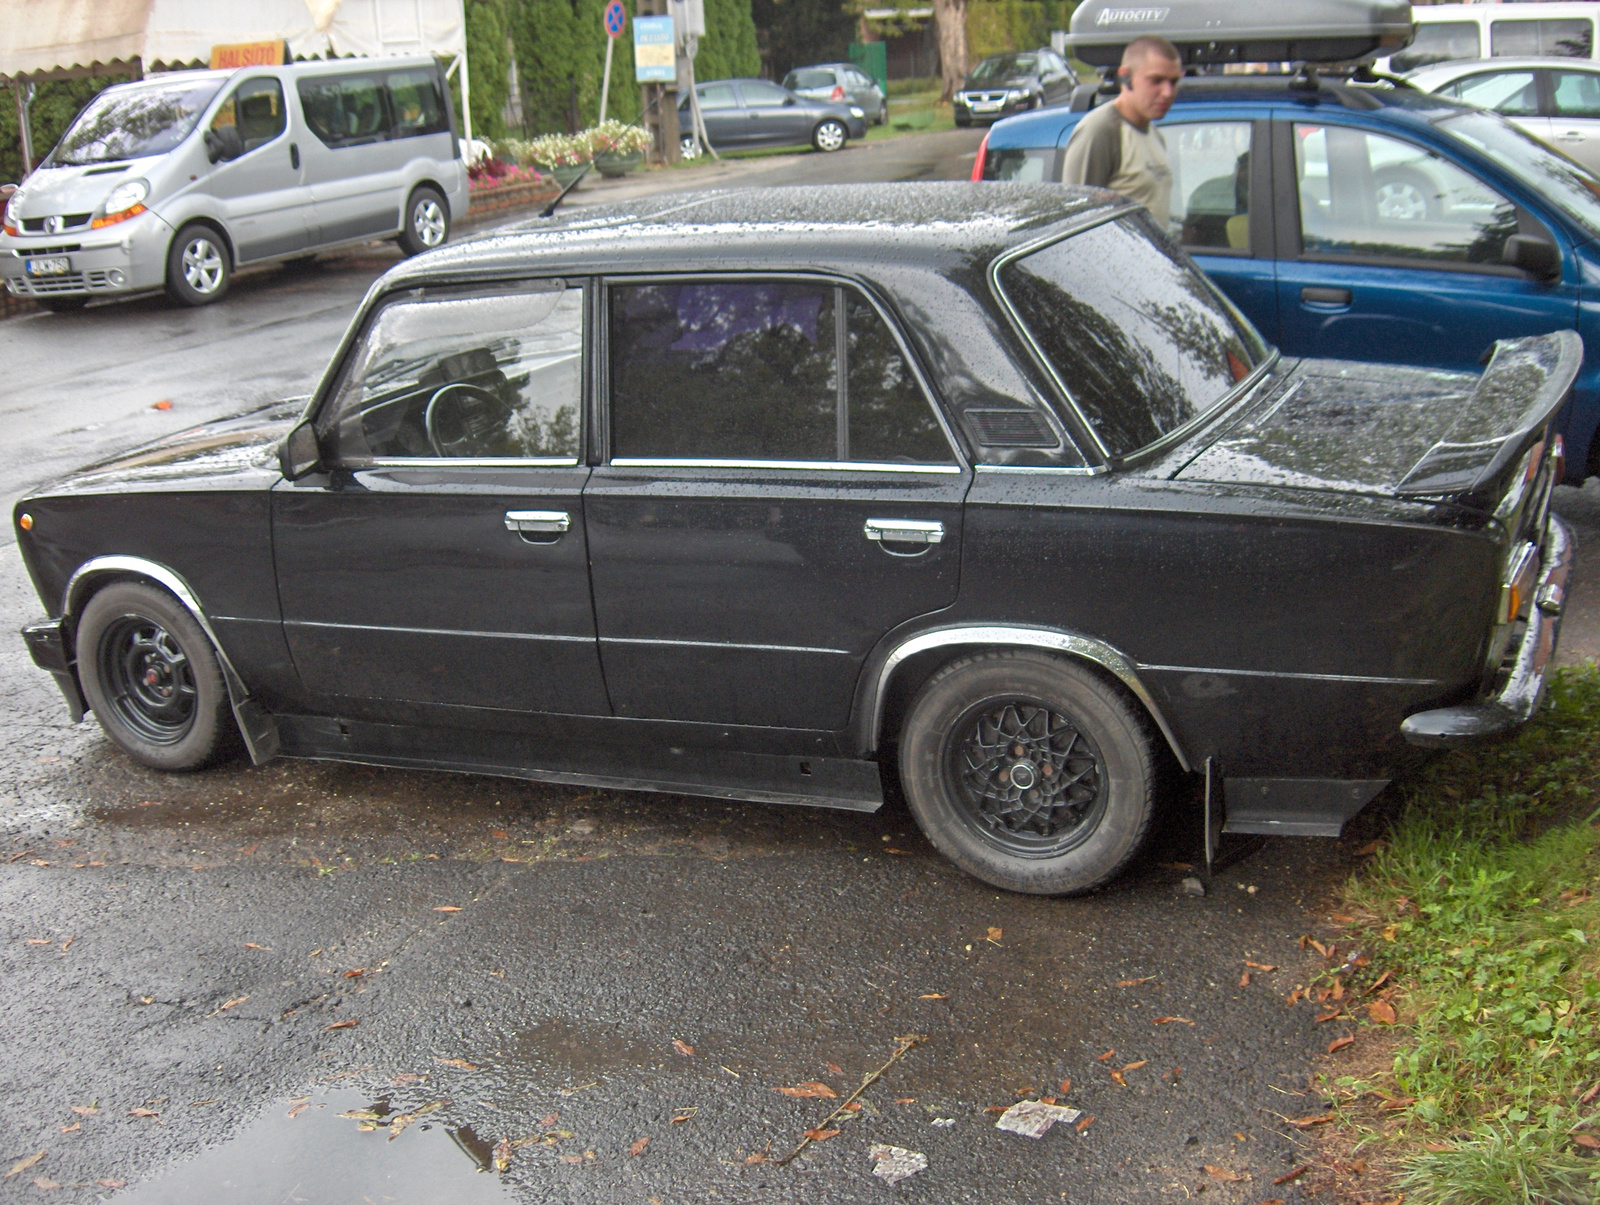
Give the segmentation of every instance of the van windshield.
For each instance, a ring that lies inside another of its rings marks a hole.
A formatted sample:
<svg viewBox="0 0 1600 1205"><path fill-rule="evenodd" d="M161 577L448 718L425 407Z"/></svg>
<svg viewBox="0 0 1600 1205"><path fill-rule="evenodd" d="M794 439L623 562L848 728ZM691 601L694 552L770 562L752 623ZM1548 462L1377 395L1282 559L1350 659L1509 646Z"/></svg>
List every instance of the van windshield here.
<svg viewBox="0 0 1600 1205"><path fill-rule="evenodd" d="M1469 144L1530 189L1555 204L1591 236L1600 236L1600 179L1593 171L1547 146L1497 114L1479 111L1459 114L1436 122L1437 127Z"/></svg>
<svg viewBox="0 0 1600 1205"><path fill-rule="evenodd" d="M117 89L100 94L86 107L46 160L48 166L83 165L110 162L164 154L183 142L225 81L213 78L201 80L179 78L132 88Z"/></svg>

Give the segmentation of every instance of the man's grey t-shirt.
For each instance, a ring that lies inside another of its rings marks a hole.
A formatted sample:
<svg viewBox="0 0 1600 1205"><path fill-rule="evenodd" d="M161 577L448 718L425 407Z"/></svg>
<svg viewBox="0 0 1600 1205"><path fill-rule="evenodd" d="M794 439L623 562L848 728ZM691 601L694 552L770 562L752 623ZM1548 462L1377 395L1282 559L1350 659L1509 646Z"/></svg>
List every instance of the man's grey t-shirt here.
<svg viewBox="0 0 1600 1205"><path fill-rule="evenodd" d="M1163 136L1154 126L1142 131L1124 117L1113 102L1094 108L1074 129L1066 148L1061 182L1110 188L1144 204L1164 229L1169 219L1172 177Z"/></svg>

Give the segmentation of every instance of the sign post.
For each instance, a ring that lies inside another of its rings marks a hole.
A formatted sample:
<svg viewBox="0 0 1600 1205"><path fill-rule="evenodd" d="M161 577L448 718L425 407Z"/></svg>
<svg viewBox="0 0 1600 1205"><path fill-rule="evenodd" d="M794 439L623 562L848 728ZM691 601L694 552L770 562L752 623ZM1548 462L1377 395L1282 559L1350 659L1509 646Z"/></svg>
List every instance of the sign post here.
<svg viewBox="0 0 1600 1205"><path fill-rule="evenodd" d="M604 11L603 19L608 38L605 55L602 90L599 112L599 123L605 123L608 104L611 67L615 42L625 29L626 23L626 12L621 0L610 0Z"/></svg>

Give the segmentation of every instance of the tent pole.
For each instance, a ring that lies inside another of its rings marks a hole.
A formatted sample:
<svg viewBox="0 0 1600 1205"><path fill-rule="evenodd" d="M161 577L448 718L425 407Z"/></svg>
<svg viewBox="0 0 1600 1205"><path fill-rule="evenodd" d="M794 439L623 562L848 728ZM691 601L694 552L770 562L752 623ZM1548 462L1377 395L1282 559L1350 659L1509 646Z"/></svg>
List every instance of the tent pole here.
<svg viewBox="0 0 1600 1205"><path fill-rule="evenodd" d="M470 93L468 71L468 62L464 36L462 52L459 58L460 68L460 83L462 98L464 129L468 146L469 160L472 154L473 136L472 118L470 107ZM463 21L463 31L466 26Z"/></svg>

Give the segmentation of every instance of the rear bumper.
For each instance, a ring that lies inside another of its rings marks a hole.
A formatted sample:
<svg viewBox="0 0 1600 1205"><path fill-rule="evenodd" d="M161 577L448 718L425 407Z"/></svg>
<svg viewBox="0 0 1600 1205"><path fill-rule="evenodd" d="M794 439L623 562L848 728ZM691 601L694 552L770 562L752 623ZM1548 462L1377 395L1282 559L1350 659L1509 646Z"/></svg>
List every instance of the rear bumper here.
<svg viewBox="0 0 1600 1205"><path fill-rule="evenodd" d="M40 620L23 628L22 634L35 664L53 675L66 700L74 723L80 721L88 708L68 653L62 620Z"/></svg>
<svg viewBox="0 0 1600 1205"><path fill-rule="evenodd" d="M1415 713L1402 722L1402 734L1410 744L1426 748L1452 748L1509 735L1530 719L1541 700L1550 661L1557 645L1566 588L1575 546L1570 532L1557 516L1551 515L1543 554L1544 562L1522 640L1517 648L1508 677L1497 694L1467 704Z"/></svg>

